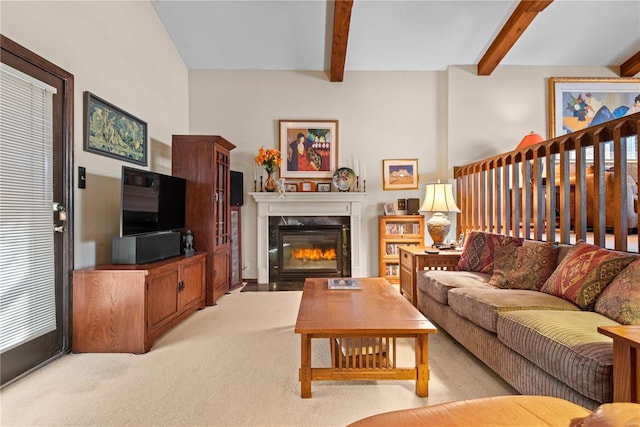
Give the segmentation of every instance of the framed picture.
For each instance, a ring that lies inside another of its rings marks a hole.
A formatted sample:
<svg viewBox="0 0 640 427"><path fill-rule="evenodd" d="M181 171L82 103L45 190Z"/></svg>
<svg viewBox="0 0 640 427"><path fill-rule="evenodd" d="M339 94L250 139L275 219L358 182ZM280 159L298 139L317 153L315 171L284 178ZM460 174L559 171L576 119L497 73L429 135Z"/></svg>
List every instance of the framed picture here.
<svg viewBox="0 0 640 427"><path fill-rule="evenodd" d="M316 185L314 182L310 182L304 181L306 182L302 182L298 183L300 193L301 192L314 192L316 189Z"/></svg>
<svg viewBox="0 0 640 427"><path fill-rule="evenodd" d="M279 120L279 128L280 150L283 156L280 172L280 177L291 178L313 179L322 178L332 178L332 172L337 168L338 152L338 120L332 120L316 121L312 120Z"/></svg>
<svg viewBox="0 0 640 427"><path fill-rule="evenodd" d="M147 165L147 123L133 116L104 100L85 90L84 95L84 150L90 152L145 166Z"/></svg>
<svg viewBox="0 0 640 427"><path fill-rule="evenodd" d="M394 202L388 202L384 204L384 214L388 216L391 215L396 215L396 212Z"/></svg>
<svg viewBox="0 0 640 427"><path fill-rule="evenodd" d="M553 138L640 111L640 78L549 78L548 85L549 138Z"/></svg>
<svg viewBox="0 0 640 427"><path fill-rule="evenodd" d="M400 160L383 160L383 190L395 190L418 189L418 159L402 159Z"/></svg>
<svg viewBox="0 0 640 427"><path fill-rule="evenodd" d="M293 183L288 183L290 184L285 184L285 192L296 192L298 191L298 187L297 184Z"/></svg>
<svg viewBox="0 0 640 427"><path fill-rule="evenodd" d="M317 191L318 192L331 192L331 184L329 183L319 183L316 185Z"/></svg>

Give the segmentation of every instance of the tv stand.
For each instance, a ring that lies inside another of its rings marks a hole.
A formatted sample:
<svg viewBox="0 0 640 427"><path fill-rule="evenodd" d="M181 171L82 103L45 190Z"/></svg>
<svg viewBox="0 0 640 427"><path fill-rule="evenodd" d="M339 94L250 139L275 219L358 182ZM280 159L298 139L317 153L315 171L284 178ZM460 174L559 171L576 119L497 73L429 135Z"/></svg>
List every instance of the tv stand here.
<svg viewBox="0 0 640 427"><path fill-rule="evenodd" d="M146 353L157 338L195 311L204 307L206 253L197 253L190 257L181 256L147 265L106 265L73 271L73 311L72 352L83 352Z"/></svg>

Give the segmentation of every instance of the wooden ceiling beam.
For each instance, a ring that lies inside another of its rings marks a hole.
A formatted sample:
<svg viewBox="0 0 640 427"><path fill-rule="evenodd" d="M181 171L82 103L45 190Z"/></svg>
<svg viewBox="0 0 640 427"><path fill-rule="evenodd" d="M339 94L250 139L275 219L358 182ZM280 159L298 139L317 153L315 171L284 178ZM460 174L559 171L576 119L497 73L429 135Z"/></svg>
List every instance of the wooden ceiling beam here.
<svg viewBox="0 0 640 427"><path fill-rule="evenodd" d="M632 77L639 73L640 73L640 51L639 51L620 66L620 77Z"/></svg>
<svg viewBox="0 0 640 427"><path fill-rule="evenodd" d="M333 27L333 32L331 56L330 77L330 82L342 82L344 77L344 73L348 40L352 7L353 5L353 0L335 0Z"/></svg>
<svg viewBox="0 0 640 427"><path fill-rule="evenodd" d="M521 0L478 64L477 71L477 75L490 75L524 32L538 14L553 2L553 0Z"/></svg>

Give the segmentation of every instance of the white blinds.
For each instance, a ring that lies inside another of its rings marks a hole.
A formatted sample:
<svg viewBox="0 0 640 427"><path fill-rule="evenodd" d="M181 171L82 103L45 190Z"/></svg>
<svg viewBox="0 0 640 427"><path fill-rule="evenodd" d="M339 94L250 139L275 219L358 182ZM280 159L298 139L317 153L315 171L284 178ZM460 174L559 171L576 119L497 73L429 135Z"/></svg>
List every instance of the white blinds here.
<svg viewBox="0 0 640 427"><path fill-rule="evenodd" d="M56 89L1 63L0 74L0 353L56 329L53 226L52 139L52 98Z"/></svg>

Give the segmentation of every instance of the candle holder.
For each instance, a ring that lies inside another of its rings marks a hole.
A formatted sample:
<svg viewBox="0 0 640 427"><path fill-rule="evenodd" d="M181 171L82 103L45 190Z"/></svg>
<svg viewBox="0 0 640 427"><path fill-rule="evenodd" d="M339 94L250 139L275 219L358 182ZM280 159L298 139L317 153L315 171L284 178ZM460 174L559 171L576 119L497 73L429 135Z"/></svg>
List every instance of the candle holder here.
<svg viewBox="0 0 640 427"><path fill-rule="evenodd" d="M264 177L260 176L260 192L264 191L263 186L263 178Z"/></svg>
<svg viewBox="0 0 640 427"><path fill-rule="evenodd" d="M254 179L254 192L257 192L258 190L257 181L258 180Z"/></svg>
<svg viewBox="0 0 640 427"><path fill-rule="evenodd" d="M366 192L366 179L363 179L363 192Z"/></svg>

